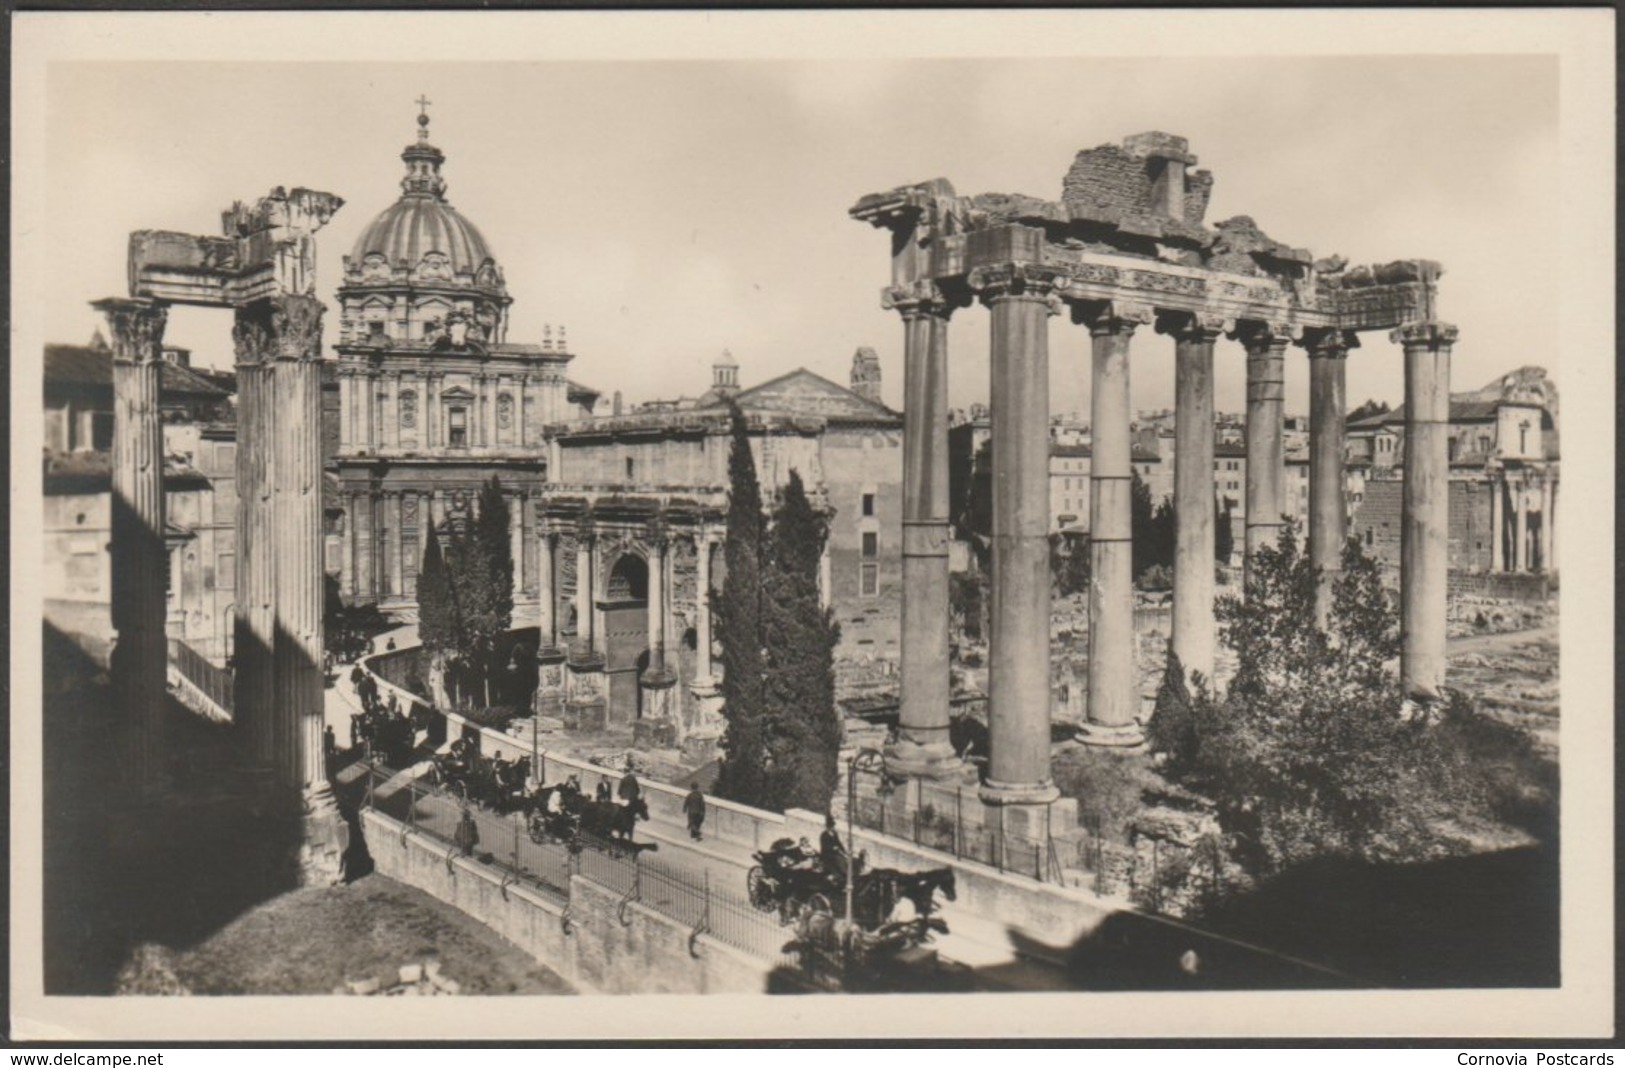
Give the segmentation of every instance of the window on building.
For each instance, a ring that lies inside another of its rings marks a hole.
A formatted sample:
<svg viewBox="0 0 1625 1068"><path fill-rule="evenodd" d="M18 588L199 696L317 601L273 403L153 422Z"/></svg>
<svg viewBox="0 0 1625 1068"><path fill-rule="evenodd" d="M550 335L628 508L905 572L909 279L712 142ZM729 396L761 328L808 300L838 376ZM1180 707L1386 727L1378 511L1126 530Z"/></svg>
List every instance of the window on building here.
<svg viewBox="0 0 1625 1068"><path fill-rule="evenodd" d="M634 481L635 477L635 460L631 457L625 457L625 477L627 481Z"/></svg>
<svg viewBox="0 0 1625 1068"><path fill-rule="evenodd" d="M1454 462L1458 459L1460 439L1451 436L1447 441L1447 461Z"/></svg>
<svg viewBox="0 0 1625 1068"><path fill-rule="evenodd" d="M1365 532L1365 545L1368 547L1372 546L1374 541L1374 528L1368 528Z"/></svg>
<svg viewBox="0 0 1625 1068"><path fill-rule="evenodd" d="M875 513L875 494L871 493L866 493L862 495L862 516L873 516Z"/></svg>
<svg viewBox="0 0 1625 1068"><path fill-rule="evenodd" d="M862 557L867 558L878 558L878 532L867 531L862 533Z"/></svg>
<svg viewBox="0 0 1625 1068"><path fill-rule="evenodd" d="M467 447L467 408L460 406L454 406L449 409L448 418L448 444L453 447Z"/></svg>
<svg viewBox="0 0 1625 1068"><path fill-rule="evenodd" d="M235 553L225 552L217 554L215 578L215 588L220 589L233 589L235 585Z"/></svg>
<svg viewBox="0 0 1625 1068"><path fill-rule="evenodd" d="M369 336L376 338L384 337L386 324L381 320L373 320L368 323Z"/></svg>
<svg viewBox="0 0 1625 1068"><path fill-rule="evenodd" d="M879 569L877 564L862 564L860 574L860 592L862 596L876 596L878 592L878 577Z"/></svg>

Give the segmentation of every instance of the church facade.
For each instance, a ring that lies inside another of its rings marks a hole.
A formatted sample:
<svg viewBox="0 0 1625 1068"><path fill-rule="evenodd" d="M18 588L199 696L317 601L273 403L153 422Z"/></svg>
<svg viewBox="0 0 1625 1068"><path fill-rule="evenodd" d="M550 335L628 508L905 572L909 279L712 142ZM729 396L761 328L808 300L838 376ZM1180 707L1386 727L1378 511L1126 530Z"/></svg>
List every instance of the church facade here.
<svg viewBox="0 0 1625 1068"><path fill-rule="evenodd" d="M400 156L407 167L400 198L368 224L344 262L337 355L337 446L330 460L343 508L338 569L342 594L352 603L373 603L402 617L415 615L415 589L428 527L470 513L481 485L496 474L510 498L517 610L534 610L538 594L535 511L546 477L545 427L591 413L598 394L566 377L572 359L563 328L547 328L539 344L508 341L509 296L500 267L482 233L445 199L444 154L428 141L427 117L419 116L419 137Z"/></svg>

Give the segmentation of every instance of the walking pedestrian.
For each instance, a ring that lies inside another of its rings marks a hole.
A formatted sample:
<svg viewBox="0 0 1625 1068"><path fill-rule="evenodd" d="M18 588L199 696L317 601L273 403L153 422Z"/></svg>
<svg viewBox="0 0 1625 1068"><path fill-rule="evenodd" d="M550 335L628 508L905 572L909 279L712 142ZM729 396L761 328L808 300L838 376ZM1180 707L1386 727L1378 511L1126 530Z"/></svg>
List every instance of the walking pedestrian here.
<svg viewBox="0 0 1625 1068"><path fill-rule="evenodd" d="M701 828L705 818L705 800L697 782L692 782L690 790L684 799L683 810L686 814L689 831L692 839L696 841L702 840Z"/></svg>
<svg viewBox="0 0 1625 1068"><path fill-rule="evenodd" d="M475 847L479 841L479 832L470 810L465 807L462 811L462 816L454 836L455 843L463 856L472 856Z"/></svg>
<svg viewBox="0 0 1625 1068"><path fill-rule="evenodd" d="M595 800L599 802L603 802L607 803L612 801L612 789L607 778L601 778L598 782L595 789Z"/></svg>
<svg viewBox="0 0 1625 1068"><path fill-rule="evenodd" d="M386 647L386 651L392 652L396 650L396 644L395 639L392 637L387 640Z"/></svg>
<svg viewBox="0 0 1625 1068"><path fill-rule="evenodd" d="M626 771L618 786L617 793L623 804L629 805L640 799L641 789L634 772L633 760L629 756L626 763Z"/></svg>
<svg viewBox="0 0 1625 1068"><path fill-rule="evenodd" d="M323 736L324 740L324 751L328 759L332 759L336 755L337 751L336 735L331 724L324 726Z"/></svg>

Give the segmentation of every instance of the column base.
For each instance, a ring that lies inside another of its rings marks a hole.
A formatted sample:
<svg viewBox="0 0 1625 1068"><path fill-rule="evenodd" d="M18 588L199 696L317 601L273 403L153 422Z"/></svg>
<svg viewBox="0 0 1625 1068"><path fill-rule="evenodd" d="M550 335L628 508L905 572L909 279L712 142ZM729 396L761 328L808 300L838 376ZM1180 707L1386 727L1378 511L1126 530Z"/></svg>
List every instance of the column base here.
<svg viewBox="0 0 1625 1068"><path fill-rule="evenodd" d="M1137 722L1121 725L1110 725L1085 722L1081 724L1075 735L1076 740L1086 745L1104 748L1132 749L1144 746L1146 741L1143 726Z"/></svg>
<svg viewBox="0 0 1625 1068"><path fill-rule="evenodd" d="M344 858L350 843L349 827L338 807L330 786L324 781L302 793L303 808L298 859L298 877L301 886L331 886L340 884L344 877Z"/></svg>
<svg viewBox="0 0 1625 1068"><path fill-rule="evenodd" d="M1060 799L1060 790L1051 782L1038 783L1004 783L991 779L984 780L977 794L986 805L999 806L1048 805Z"/></svg>
<svg viewBox="0 0 1625 1068"><path fill-rule="evenodd" d="M885 768L887 772L894 775L935 780L949 780L960 777L968 766L959 758L948 741L919 742L907 739L902 739L884 749Z"/></svg>

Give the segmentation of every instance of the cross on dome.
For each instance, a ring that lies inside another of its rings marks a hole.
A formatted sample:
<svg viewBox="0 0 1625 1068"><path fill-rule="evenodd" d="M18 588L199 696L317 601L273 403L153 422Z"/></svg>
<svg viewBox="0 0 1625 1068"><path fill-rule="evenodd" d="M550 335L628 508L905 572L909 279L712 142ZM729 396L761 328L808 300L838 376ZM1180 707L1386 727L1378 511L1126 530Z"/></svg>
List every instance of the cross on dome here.
<svg viewBox="0 0 1625 1068"><path fill-rule="evenodd" d="M421 94L415 102L420 108L420 114L417 118L417 123L419 127L418 135L419 141L427 141L429 120L427 113L427 108L432 103L425 95Z"/></svg>

